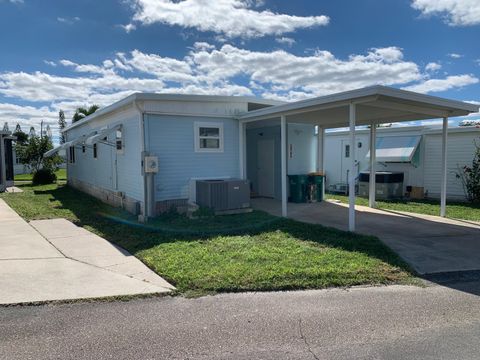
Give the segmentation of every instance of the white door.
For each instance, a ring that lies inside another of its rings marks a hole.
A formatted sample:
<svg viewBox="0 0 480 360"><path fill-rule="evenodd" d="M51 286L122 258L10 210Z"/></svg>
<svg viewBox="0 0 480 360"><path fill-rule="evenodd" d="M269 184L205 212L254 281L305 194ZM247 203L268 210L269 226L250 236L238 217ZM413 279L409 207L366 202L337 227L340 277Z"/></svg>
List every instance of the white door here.
<svg viewBox="0 0 480 360"><path fill-rule="evenodd" d="M258 195L261 196L274 198L274 161L275 143L274 139L266 139L264 140L259 140L257 146L257 169Z"/></svg>
<svg viewBox="0 0 480 360"><path fill-rule="evenodd" d="M350 159L351 153L350 144L350 140L342 140L341 143L341 176L340 178L342 183L348 183L348 176L350 169Z"/></svg>

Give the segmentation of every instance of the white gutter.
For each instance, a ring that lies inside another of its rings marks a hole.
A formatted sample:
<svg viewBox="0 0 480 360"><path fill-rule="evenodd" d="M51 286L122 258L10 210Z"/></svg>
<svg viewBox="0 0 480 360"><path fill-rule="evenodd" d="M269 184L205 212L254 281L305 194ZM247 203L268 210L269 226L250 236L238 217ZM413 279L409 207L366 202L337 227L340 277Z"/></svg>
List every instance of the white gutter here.
<svg viewBox="0 0 480 360"><path fill-rule="evenodd" d="M104 115L114 112L133 103L134 104L140 101L183 101L192 102L196 101L201 102L225 102L238 103L249 102L259 104L275 106L280 104L284 104L284 102L277 101L245 96L236 96L194 95L172 94L142 93L134 93L121 100L98 110L94 113L72 124L61 131L63 133L82 125ZM138 104L134 106L138 108Z"/></svg>

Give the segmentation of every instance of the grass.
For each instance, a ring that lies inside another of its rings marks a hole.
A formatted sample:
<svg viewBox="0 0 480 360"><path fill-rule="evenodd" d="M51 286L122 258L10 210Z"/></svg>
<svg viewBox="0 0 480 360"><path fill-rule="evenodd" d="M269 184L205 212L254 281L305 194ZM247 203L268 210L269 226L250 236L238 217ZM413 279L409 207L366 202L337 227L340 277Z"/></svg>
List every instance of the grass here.
<svg viewBox="0 0 480 360"><path fill-rule="evenodd" d="M415 200L391 200L377 201L377 207L380 209L408 212L438 216L440 213L440 205L439 201L431 200ZM480 221L480 204L476 204L461 202L451 202L447 201L446 214L449 218L471 221ZM341 201L343 203L348 203L348 196L333 194L328 194L327 198ZM368 198L356 197L356 205L368 206Z"/></svg>
<svg viewBox="0 0 480 360"><path fill-rule="evenodd" d="M32 181L33 174L29 173L25 174L18 174L14 176L14 181ZM57 181L66 181L67 179L66 169L58 169L55 173L57 177Z"/></svg>
<svg viewBox="0 0 480 360"><path fill-rule="evenodd" d="M414 283L415 279L410 269L399 257L376 238L275 217L262 212L217 217L209 216L194 220L175 214L167 214L144 226L135 222L133 216L112 208L91 197L66 186L49 185L35 187L23 186L24 193L4 194L0 196L26 220L63 217L96 233L128 250L177 287L180 293L187 295L199 295L222 292L326 288L336 286L345 286L402 283Z"/></svg>

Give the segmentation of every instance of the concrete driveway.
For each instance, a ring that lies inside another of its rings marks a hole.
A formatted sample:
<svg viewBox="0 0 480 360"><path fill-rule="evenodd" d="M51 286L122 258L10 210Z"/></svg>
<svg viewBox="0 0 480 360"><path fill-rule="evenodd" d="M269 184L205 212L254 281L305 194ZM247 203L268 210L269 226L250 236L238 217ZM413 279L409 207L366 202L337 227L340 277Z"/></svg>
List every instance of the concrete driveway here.
<svg viewBox="0 0 480 360"><path fill-rule="evenodd" d="M379 210L361 206L356 206L356 212L357 232L376 236L396 252L420 274L473 270L480 270L480 224L472 222L455 220L432 216L409 213ZM321 203L300 204L288 203L288 216L293 219L310 223L316 223L348 231L348 205L325 201ZM257 209L265 211L278 216L280 215L280 202L275 200L258 198L260 199L252 199L252 206Z"/></svg>
<svg viewBox="0 0 480 360"><path fill-rule="evenodd" d="M154 273L132 255L98 236L63 219L33 221L29 224L11 209L4 201L0 199L0 304L5 304L101 297L168 292L174 287Z"/></svg>

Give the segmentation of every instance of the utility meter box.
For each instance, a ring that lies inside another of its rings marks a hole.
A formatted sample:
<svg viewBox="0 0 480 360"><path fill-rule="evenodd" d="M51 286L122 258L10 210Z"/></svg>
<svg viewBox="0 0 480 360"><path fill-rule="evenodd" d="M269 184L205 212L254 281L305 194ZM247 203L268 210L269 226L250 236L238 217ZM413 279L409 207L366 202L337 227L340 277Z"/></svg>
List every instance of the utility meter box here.
<svg viewBox="0 0 480 360"><path fill-rule="evenodd" d="M145 156L144 161L144 169L145 173L158 173L159 168L158 163L158 157L156 156Z"/></svg>

